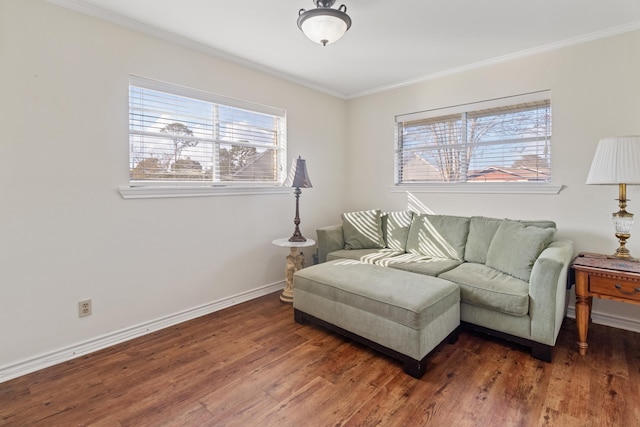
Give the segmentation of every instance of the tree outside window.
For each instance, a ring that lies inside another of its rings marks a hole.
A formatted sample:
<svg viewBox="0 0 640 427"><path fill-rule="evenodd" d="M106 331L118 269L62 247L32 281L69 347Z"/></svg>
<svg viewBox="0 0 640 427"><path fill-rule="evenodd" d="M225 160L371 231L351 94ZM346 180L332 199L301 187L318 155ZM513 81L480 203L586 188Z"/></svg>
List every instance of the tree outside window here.
<svg viewBox="0 0 640 427"><path fill-rule="evenodd" d="M438 115L436 110L426 117L409 116L405 119L401 116L397 119L398 133L396 156L398 175L396 179L397 183L510 182L549 182L551 178L551 108L549 98L495 107L464 110L456 114Z"/></svg>
<svg viewBox="0 0 640 427"><path fill-rule="evenodd" d="M130 179L138 184L156 182L185 182L202 183L231 182L280 184L284 178L286 158L285 121L284 111L269 107L254 105L246 102L221 98L226 104L215 102L217 96L145 79L132 77L130 88L129 126L130 130ZM185 96L184 92L193 93L198 97Z"/></svg>

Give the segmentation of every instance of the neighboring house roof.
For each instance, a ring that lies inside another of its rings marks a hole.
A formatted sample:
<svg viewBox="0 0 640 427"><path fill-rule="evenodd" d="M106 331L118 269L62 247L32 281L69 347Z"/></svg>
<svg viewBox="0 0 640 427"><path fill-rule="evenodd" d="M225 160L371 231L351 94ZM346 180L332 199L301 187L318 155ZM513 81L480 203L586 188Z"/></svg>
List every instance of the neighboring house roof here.
<svg viewBox="0 0 640 427"><path fill-rule="evenodd" d="M425 159L419 155L414 153L403 165L402 174L402 178L403 182L417 181L417 182L437 179L441 176L438 168L434 166Z"/></svg>
<svg viewBox="0 0 640 427"><path fill-rule="evenodd" d="M273 150L269 149L255 155L247 159L246 165L233 174L233 180L264 181L273 181L276 169L276 156Z"/></svg>
<svg viewBox="0 0 640 427"><path fill-rule="evenodd" d="M467 177L467 182L484 182L493 181L497 182L516 181L548 181L551 175L551 171L549 167L532 168L528 167L506 167L490 166L480 170L469 171ZM403 165L402 174L403 182L412 182L439 181L441 178L441 174L438 168L418 154L413 154L410 158L405 161Z"/></svg>
<svg viewBox="0 0 640 427"><path fill-rule="evenodd" d="M492 166L481 170L470 172L466 181L547 181L550 177L550 168L541 168L537 169L521 167L517 168L504 168Z"/></svg>

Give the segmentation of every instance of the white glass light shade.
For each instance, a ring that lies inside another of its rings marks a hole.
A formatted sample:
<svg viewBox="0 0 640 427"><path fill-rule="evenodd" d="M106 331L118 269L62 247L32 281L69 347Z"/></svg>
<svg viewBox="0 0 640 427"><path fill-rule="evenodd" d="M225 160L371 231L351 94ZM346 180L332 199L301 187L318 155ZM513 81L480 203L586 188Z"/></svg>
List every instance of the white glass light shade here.
<svg viewBox="0 0 640 427"><path fill-rule="evenodd" d="M640 184L640 136L621 136L601 139L597 147L587 179L585 184Z"/></svg>
<svg viewBox="0 0 640 427"><path fill-rule="evenodd" d="M351 19L344 11L323 7L318 8L306 11L300 14L297 23L302 32L311 40L325 46L340 39L351 26Z"/></svg>

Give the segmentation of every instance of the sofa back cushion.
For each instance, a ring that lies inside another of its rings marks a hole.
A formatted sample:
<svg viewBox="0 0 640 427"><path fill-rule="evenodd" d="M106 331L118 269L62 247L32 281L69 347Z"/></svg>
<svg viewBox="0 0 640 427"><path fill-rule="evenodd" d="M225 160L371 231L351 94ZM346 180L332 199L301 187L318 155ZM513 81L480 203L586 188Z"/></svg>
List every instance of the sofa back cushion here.
<svg viewBox="0 0 640 427"><path fill-rule="evenodd" d="M407 243L406 252L416 254L428 256L432 258L446 258L456 260L463 261L467 237L469 230L470 218L444 215L414 214L408 237Z"/></svg>
<svg viewBox="0 0 640 427"><path fill-rule="evenodd" d="M343 224L343 235L345 244L344 249L377 249L385 247L382 231L381 210L369 210L365 211L350 212L342 214Z"/></svg>
<svg viewBox="0 0 640 427"><path fill-rule="evenodd" d="M470 220L470 227L465 249L465 261L482 264L486 264L486 257L490 244L503 219L482 217L472 217Z"/></svg>
<svg viewBox="0 0 640 427"><path fill-rule="evenodd" d="M504 219L478 216L473 216L470 221L469 232L466 244L465 253L465 261L483 264L486 264L488 251L494 237L499 227ZM519 222L527 226L533 226L543 228L556 228L555 222L546 220L520 220Z"/></svg>
<svg viewBox="0 0 640 427"><path fill-rule="evenodd" d="M405 252L406 248L407 240L413 216L413 212L409 211L398 211L394 212L384 212L382 215L382 232L386 247L395 251Z"/></svg>
<svg viewBox="0 0 640 427"><path fill-rule="evenodd" d="M551 242L555 234L555 228L543 228L526 224L522 222L505 219L500 224L490 245L486 258L486 265L520 279L528 282L530 277L533 265L540 254Z"/></svg>

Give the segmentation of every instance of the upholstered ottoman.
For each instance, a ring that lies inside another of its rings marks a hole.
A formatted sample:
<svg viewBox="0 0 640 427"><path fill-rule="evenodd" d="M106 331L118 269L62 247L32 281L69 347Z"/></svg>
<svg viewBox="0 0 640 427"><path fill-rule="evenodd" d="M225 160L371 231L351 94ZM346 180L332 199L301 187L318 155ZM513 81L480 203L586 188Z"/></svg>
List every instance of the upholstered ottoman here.
<svg viewBox="0 0 640 427"><path fill-rule="evenodd" d="M448 337L450 342L455 342L460 321L460 299L459 286L449 281L424 275L387 268L352 260L334 260L300 270L294 274L294 316L297 323L311 322L335 331L402 361L404 372L419 379L425 372L427 355Z"/></svg>

